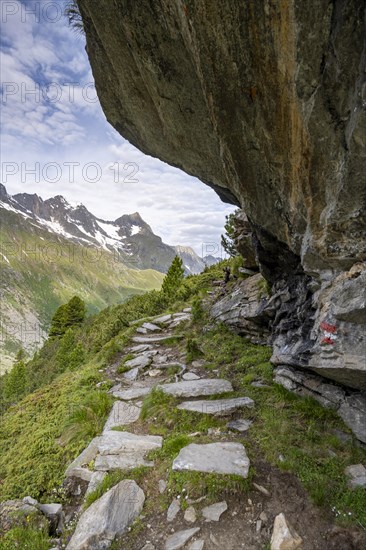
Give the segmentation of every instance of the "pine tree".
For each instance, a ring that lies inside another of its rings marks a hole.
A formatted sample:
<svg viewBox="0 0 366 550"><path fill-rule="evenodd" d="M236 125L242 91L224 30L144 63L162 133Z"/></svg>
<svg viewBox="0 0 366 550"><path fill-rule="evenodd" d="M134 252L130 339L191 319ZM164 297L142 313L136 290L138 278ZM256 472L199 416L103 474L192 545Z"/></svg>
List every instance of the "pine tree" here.
<svg viewBox="0 0 366 550"><path fill-rule="evenodd" d="M176 255L164 279L162 286L162 293L169 297L173 296L173 295L177 290L180 286L183 281L184 277L184 271L182 259L177 256Z"/></svg>
<svg viewBox="0 0 366 550"><path fill-rule="evenodd" d="M234 241L235 227L235 218L236 212L226 215L226 222L224 227L225 231L225 235L221 235L221 245L224 249L227 254L232 257L239 255L235 247Z"/></svg>
<svg viewBox="0 0 366 550"><path fill-rule="evenodd" d="M74 296L68 303L60 306L56 311L52 319L49 333L49 337L51 338L63 336L68 328L82 323L85 317L86 311L85 302L77 296Z"/></svg>
<svg viewBox="0 0 366 550"><path fill-rule="evenodd" d="M21 396L25 394L27 387L27 372L25 364L22 360L15 363L13 367L6 377L4 392L6 398L10 400L18 400Z"/></svg>

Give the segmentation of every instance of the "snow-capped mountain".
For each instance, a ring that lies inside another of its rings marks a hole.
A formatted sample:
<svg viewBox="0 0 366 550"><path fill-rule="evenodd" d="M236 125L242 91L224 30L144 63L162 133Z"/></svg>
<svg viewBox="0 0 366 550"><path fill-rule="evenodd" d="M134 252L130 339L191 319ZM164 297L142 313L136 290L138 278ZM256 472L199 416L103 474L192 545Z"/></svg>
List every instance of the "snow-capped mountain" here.
<svg viewBox="0 0 366 550"><path fill-rule="evenodd" d="M137 269L146 269L150 268L165 273L177 253L181 257L187 274L200 273L208 262L203 261L191 248L179 246L175 247L165 244L160 237L154 234L151 228L141 217L139 213L125 214L113 221L102 220L91 214L83 204L71 204L64 197L60 195L44 200L36 194L21 193L9 196L4 186L0 184L0 208L19 214L32 225L44 228L49 232L60 236L78 244L100 248L111 252L123 263Z"/></svg>

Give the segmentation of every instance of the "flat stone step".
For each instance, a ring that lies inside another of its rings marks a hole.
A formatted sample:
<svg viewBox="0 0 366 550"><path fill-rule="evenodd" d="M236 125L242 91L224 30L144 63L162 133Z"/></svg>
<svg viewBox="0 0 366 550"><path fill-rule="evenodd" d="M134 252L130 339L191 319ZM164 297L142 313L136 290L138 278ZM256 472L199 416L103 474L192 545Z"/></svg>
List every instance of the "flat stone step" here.
<svg viewBox="0 0 366 550"><path fill-rule="evenodd" d="M212 395L223 393L232 392L233 390L232 384L228 380L222 379L199 379L201 380L189 381L185 381L167 384L158 385L157 388L168 394L179 397L190 397Z"/></svg>
<svg viewBox="0 0 366 550"><path fill-rule="evenodd" d="M157 331L161 331L162 330L161 327L160 327L153 323L147 322L145 323L143 323L142 328L147 329L145 330L153 332Z"/></svg>
<svg viewBox="0 0 366 550"><path fill-rule="evenodd" d="M151 321L155 322L153 323L164 324L166 323L172 319L172 315L170 314L166 314L168 315L163 315L155 318Z"/></svg>
<svg viewBox="0 0 366 550"><path fill-rule="evenodd" d="M211 400L186 401L177 406L177 409L185 410L218 416L222 416L230 414L239 408L246 407L250 408L254 407L254 401L247 397L239 397L239 398Z"/></svg>
<svg viewBox="0 0 366 550"><path fill-rule="evenodd" d="M170 333L169 334L159 335L136 336L132 338L133 342L142 344L144 343L148 344L149 343L161 342L167 340L168 340L173 337L175 338L184 337L182 336L178 336L174 334Z"/></svg>
<svg viewBox="0 0 366 550"><path fill-rule="evenodd" d="M221 443L199 444L191 444L183 448L173 462L172 470L180 471L184 471L188 470L211 473L224 474L235 474L247 479L249 470L250 462L243 445L238 443L228 442L219 442Z"/></svg>
<svg viewBox="0 0 366 550"><path fill-rule="evenodd" d="M115 398L128 401L144 397L150 393L152 389L152 387L135 387L130 389L122 390L118 390L113 392L112 394Z"/></svg>
<svg viewBox="0 0 366 550"><path fill-rule="evenodd" d="M153 466L153 462L145 460L145 456L149 451L161 448L164 439L160 436L138 435L127 432L111 431L103 433L99 440L98 447L99 454L95 457L94 467L95 471L108 471L114 469L128 469L140 466Z"/></svg>
<svg viewBox="0 0 366 550"><path fill-rule="evenodd" d="M128 381L132 381L136 380L139 374L140 369L137 367L123 373L123 378Z"/></svg>
<svg viewBox="0 0 366 550"><path fill-rule="evenodd" d="M133 353L141 353L145 351L152 350L153 348L153 346L148 344L140 344L130 348L130 351Z"/></svg>
<svg viewBox="0 0 366 550"><path fill-rule="evenodd" d="M131 403L127 403L122 401L118 401L113 404L112 410L107 420L103 431L104 433L108 431L115 427L126 425L136 422L140 416L141 408Z"/></svg>
<svg viewBox="0 0 366 550"><path fill-rule="evenodd" d="M134 368L144 368L150 365L150 364L152 360L150 355L147 351L147 353L143 353L137 356L136 357L125 362L123 366L131 369Z"/></svg>

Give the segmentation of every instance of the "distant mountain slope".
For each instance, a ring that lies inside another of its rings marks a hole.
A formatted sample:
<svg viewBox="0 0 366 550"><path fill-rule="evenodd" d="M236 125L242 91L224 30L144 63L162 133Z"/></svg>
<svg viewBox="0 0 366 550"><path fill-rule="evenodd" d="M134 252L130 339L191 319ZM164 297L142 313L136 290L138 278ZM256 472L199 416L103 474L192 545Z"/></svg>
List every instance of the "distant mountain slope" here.
<svg viewBox="0 0 366 550"><path fill-rule="evenodd" d="M23 193L12 196L8 195L4 186L0 184L0 269L1 309L0 372L8 368L12 363L15 354L22 345L30 354L37 349L46 336L51 317L58 306L77 293L87 302L89 312L96 312L109 305L123 302L127 297L160 287L165 274L176 253L182 257L187 274L201 272L205 264L192 249L185 247L173 247L164 243L138 213L123 215L113 222L98 219L81 204L71 205L61 195L43 201L38 195Z"/></svg>

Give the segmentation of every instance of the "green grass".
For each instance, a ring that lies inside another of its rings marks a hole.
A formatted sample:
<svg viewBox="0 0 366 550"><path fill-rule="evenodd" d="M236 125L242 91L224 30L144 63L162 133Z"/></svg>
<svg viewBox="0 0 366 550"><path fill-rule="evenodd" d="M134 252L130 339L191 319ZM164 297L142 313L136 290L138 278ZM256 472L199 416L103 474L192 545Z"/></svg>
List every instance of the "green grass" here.
<svg viewBox="0 0 366 550"><path fill-rule="evenodd" d="M45 530L34 529L30 527L25 528L21 527L16 527L7 532L0 540L0 550L13 550L17 548L21 550L47 550L51 547L48 535Z"/></svg>

